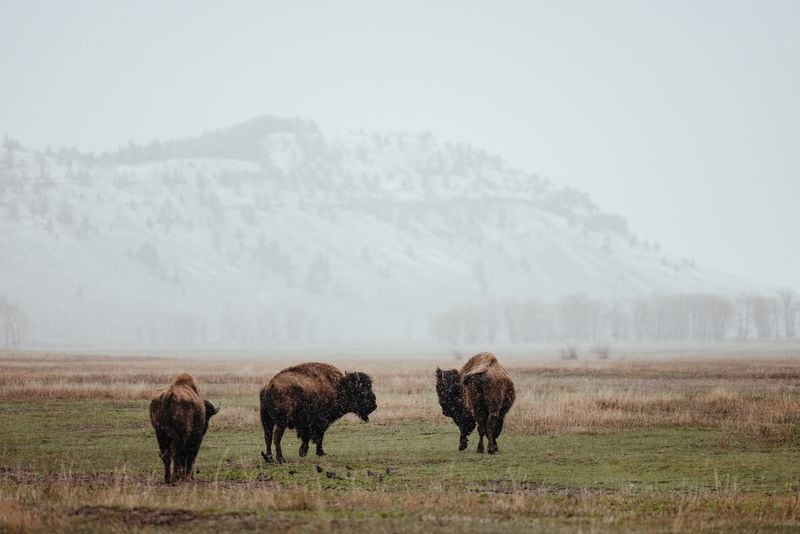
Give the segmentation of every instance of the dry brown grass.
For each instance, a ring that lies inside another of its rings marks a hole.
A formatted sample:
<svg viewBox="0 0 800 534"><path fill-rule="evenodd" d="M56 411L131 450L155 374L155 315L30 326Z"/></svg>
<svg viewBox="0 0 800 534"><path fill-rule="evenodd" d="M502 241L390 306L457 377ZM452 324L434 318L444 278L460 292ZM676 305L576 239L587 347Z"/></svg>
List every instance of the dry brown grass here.
<svg viewBox="0 0 800 534"><path fill-rule="evenodd" d="M795 439L795 427L800 421L800 360L789 358L739 358L608 360L575 362L510 359L504 362L516 384L517 400L506 421L509 431L528 434L598 433L653 426L687 425L717 427L772 441ZM223 399L228 404L215 422L223 427L238 428L258 426L258 390L275 372L294 362L249 359L229 360L50 356L43 354L13 354L0 358L0 399L91 399L144 400L179 373L189 371L198 378L207 397L213 400ZM388 362L384 360L334 361L341 369L366 371L373 376L379 407L372 419L378 423L406 420L432 421L442 417L434 393L434 371L437 365L454 368L453 361L442 363L431 358Z"/></svg>
<svg viewBox="0 0 800 534"><path fill-rule="evenodd" d="M387 492L353 489L335 492L296 487L282 488L271 482L197 482L167 489L155 480L123 476L82 479L67 473L53 478L27 480L23 473L17 484L0 496L0 525L5 531L22 532L74 529L83 521L106 530L125 532L157 527L251 530L269 528L323 528L351 530L341 517L357 518L367 509L382 521L372 526L362 520L352 523L356 530L374 531L375 527L411 531L450 530L461 525L482 531L487 527L515 530L573 530L578 526L594 531L601 530L652 529L685 532L778 525L795 526L800 522L800 497L793 495L770 496L741 494L734 490L671 492L622 492L512 488L508 491L496 492L483 488L473 491L441 491L440 487L425 491L399 491ZM392 523L391 517L405 516L402 523Z"/></svg>
<svg viewBox="0 0 800 534"><path fill-rule="evenodd" d="M540 476L489 472L453 481L445 471L430 477L424 461L400 476L409 476L389 487L366 478L332 484L259 468L240 478L208 478L206 471L193 483L173 487L161 485L160 476L144 469L104 471L91 469L75 472L32 468L38 458L9 461L0 470L0 531L31 532L98 529L123 532L159 529L214 530L484 531L559 531L650 530L684 532L737 529L796 528L800 521L800 496L796 477L788 475L764 490L737 490L737 483L706 484L707 473L686 472L690 483L658 490L652 472L647 484L610 486L554 483L559 465L542 456L532 462ZM564 442L613 438L613 433L641 428L687 426L711 427L749 438L741 441L780 445L762 447L785 461L783 444L800 442L800 358L611 359L588 361L539 360L500 356L516 384L517 400L506 421L508 433L534 435L609 434L597 437L567 436ZM296 360L82 357L18 353L0 355L0 402L37 407L37 400L120 400L136 412L152 394L179 373L190 372L198 378L207 397L226 406L214 420L214 432L232 437L258 435L258 390L269 377ZM396 361L329 359L343 370L361 370L373 375L379 407L371 419L377 425L419 421L449 424L441 415L434 389L435 367L457 367L461 362L433 358ZM147 443L155 448L151 433ZM147 425L144 409L141 426Z"/></svg>

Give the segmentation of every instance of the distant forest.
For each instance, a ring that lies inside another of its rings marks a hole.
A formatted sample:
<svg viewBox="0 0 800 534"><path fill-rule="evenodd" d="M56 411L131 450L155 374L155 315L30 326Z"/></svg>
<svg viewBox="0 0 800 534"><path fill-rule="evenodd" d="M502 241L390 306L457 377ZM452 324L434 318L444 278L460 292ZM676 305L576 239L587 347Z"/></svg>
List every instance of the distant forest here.
<svg viewBox="0 0 800 534"><path fill-rule="evenodd" d="M504 301L458 306L438 315L432 320L430 333L433 339L442 343L510 343L515 344L592 342L703 341L793 338L797 337L798 315L800 311L800 298L793 289L781 289L773 295L744 294L734 297L710 294L661 295L626 299L602 300L580 295L567 296L555 301L534 300Z"/></svg>

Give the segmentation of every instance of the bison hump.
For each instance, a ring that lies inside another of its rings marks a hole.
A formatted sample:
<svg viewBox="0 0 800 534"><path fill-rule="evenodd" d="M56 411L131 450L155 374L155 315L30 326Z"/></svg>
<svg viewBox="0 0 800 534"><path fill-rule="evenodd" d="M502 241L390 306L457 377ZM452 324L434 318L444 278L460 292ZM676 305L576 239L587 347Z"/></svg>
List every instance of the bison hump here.
<svg viewBox="0 0 800 534"><path fill-rule="evenodd" d="M464 365L461 370L462 378L471 374L482 373L487 371L490 366L499 365L497 358L494 354L488 352L484 352L476 355L469 359Z"/></svg>
<svg viewBox="0 0 800 534"><path fill-rule="evenodd" d="M186 373L182 373L175 377L171 385L178 388L182 387L186 387L190 388L196 392L198 392L198 386L197 381L193 375Z"/></svg>
<svg viewBox="0 0 800 534"><path fill-rule="evenodd" d="M318 362L309 362L290 367L280 372L279 375L284 373L307 377L315 379L319 381L325 381L331 383L336 383L344 376L342 372L332 365Z"/></svg>

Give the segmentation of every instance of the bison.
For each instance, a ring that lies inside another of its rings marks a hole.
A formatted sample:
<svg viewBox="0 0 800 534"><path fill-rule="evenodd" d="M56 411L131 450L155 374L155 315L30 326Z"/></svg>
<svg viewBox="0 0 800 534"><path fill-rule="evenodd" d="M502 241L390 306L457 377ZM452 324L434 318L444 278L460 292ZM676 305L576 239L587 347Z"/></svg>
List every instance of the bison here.
<svg viewBox="0 0 800 534"><path fill-rule="evenodd" d="M286 428L295 429L301 442L298 454L302 457L307 455L310 440L315 443L317 456L325 455L323 448L324 434L330 425L347 413L354 413L366 422L377 406L371 379L367 374L359 372L343 373L334 366L322 363L304 363L283 370L274 376L260 391L260 413L267 452L261 452L267 463L273 463L272 443L274 437L276 463L285 463L281 447L281 440Z"/></svg>
<svg viewBox="0 0 800 534"><path fill-rule="evenodd" d="M463 388L459 371L454 369L443 371L437 367L437 392L443 415L452 418L458 427L461 433L459 447L460 451L466 449L468 445L468 436L475 428L476 424L475 419L464 403L463 398Z"/></svg>
<svg viewBox="0 0 800 534"><path fill-rule="evenodd" d="M484 453L484 435L488 440L488 453L493 454L499 451L496 441L502 431L504 418L515 400L515 392L512 380L493 354L486 352L471 357L460 370L443 371L437 368L437 392L443 415L452 418L461 431L459 450L464 450L468 444L467 437L477 424L479 434L478 453Z"/></svg>
<svg viewBox="0 0 800 534"><path fill-rule="evenodd" d="M200 396L196 379L191 374L180 374L172 381L171 385L158 391L151 401L149 410L151 422L155 430L160 452L160 456L164 464L164 482L170 484L177 480L191 480L194 463L211 417L218 413L219 409Z"/></svg>

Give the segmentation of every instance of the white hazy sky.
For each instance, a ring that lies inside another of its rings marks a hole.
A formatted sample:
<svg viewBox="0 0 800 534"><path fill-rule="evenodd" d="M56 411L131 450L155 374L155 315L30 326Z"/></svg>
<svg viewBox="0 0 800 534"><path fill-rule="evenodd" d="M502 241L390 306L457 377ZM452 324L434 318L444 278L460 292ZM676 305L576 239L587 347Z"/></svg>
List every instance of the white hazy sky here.
<svg viewBox="0 0 800 534"><path fill-rule="evenodd" d="M481 2L459 1L225 2L0 0L0 134L9 134L30 147L73 145L86 150L107 150L126 142L187 136L268 113L313 119L325 130L430 131L444 140L463 141L504 156L510 163L588 192L603 210L624 215L638 236L660 242L669 253L694 259L700 264L770 284L800 286L800 143L800 1L647 1Z"/></svg>

